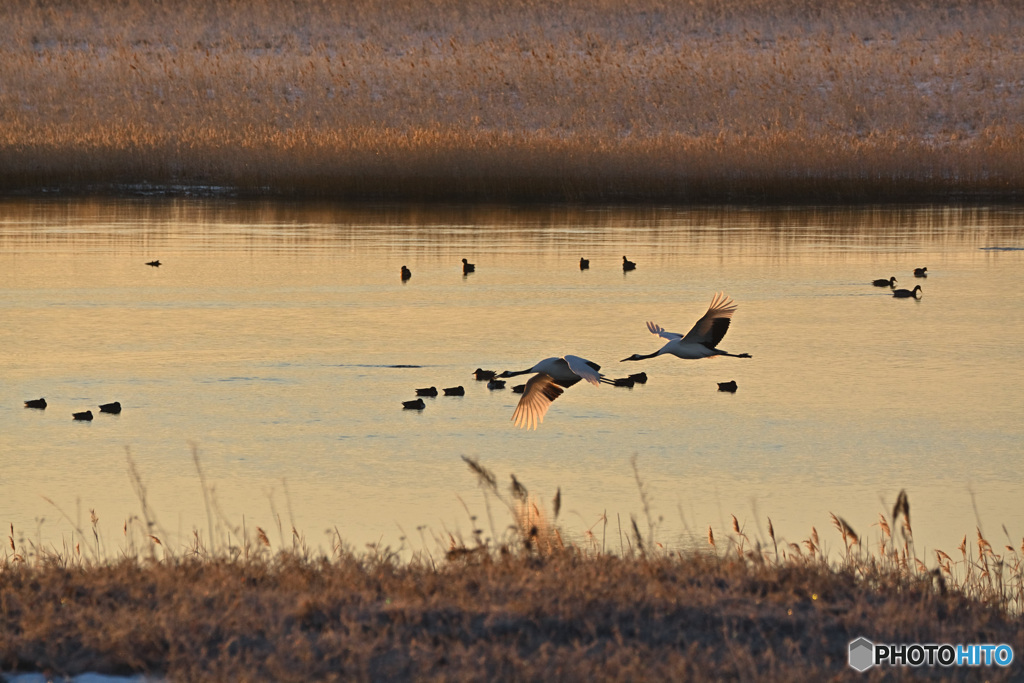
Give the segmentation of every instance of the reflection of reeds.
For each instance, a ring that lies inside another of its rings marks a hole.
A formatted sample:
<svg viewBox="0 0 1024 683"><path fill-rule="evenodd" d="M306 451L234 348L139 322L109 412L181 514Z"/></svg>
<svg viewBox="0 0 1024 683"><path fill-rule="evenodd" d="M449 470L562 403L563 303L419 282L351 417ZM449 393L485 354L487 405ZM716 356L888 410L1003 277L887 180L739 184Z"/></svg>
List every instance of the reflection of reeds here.
<svg viewBox="0 0 1024 683"><path fill-rule="evenodd" d="M530 0L473 7L451 0L432 2L293 3L286 14L268 0L219 7L213 19L206 4L188 0L160 4L88 0L53 12L38 3L12 2L0 12L0 188L121 183L216 184L248 191L355 197L546 199L638 199L915 197L949 191L1011 193L1023 186L1024 102L1017 94L1024 65L1024 7L1010 0L994 0L981 9L967 0L929 0L911 5L846 0L823 12L807 12L802 3L633 0L627 4Z"/></svg>

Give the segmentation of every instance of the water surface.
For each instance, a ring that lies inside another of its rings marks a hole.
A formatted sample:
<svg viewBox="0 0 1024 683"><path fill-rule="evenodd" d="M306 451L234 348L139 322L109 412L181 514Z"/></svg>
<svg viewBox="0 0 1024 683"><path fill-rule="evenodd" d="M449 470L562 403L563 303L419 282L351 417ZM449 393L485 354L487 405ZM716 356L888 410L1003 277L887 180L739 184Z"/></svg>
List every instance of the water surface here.
<svg viewBox="0 0 1024 683"><path fill-rule="evenodd" d="M513 472L545 508L561 487L561 523L571 539L618 548L631 516L667 548L704 542L709 525L722 539L734 513L750 537L765 538L768 516L778 536L799 543L815 528L831 547L842 546L828 513L841 516L866 539L878 539L878 513L889 512L900 488L908 490L918 548L953 549L980 524L993 543L1024 536L1021 504L1024 360L1024 210L1016 208L700 209L345 209L337 206L196 200L7 201L0 208L0 522L15 524L15 535L61 548L95 511L107 546L120 544L125 520L142 513L128 468L129 452L145 487L145 497L171 547L237 527L266 529L274 544L290 542L292 526L313 546L329 547L328 530L358 548L367 543L436 551L439 539L501 534L509 521L499 502L485 497L460 456L476 458L507 484ZM473 380L473 369L524 369L545 357L567 353L589 357L613 377L646 370L650 381L632 389L577 384L556 401L537 432L517 430L510 421L517 397ZM740 304L722 348L753 359L618 361L659 347L645 320L685 333L718 290ZM416 387L462 384L466 397L429 399L423 412L402 411ZM905 287L923 286L921 300L898 300L869 281L893 275ZM78 424L70 414L116 399L124 411ZM211 523L193 457L195 449L215 496ZM44 396L46 411L24 409L23 400ZM463 277L461 258L477 263L477 273ZM716 390L727 379L739 383L735 395ZM636 272L621 272L623 254L638 263ZM400 282L400 266L412 269L412 280Z"/></svg>

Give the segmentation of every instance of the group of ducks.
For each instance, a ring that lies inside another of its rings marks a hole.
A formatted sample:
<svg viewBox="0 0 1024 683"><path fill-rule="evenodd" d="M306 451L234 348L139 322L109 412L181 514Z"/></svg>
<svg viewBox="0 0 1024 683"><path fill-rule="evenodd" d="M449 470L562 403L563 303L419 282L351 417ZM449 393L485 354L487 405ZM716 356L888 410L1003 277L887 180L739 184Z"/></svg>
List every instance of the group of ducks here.
<svg viewBox="0 0 1024 683"><path fill-rule="evenodd" d="M477 381L487 381L486 388L492 391L506 389L506 378L530 372L533 370L526 370L515 372L506 371L499 374L495 371L478 368L472 373ZM435 397L439 395L438 388L432 387L416 389L416 400L402 401L403 409L412 410L424 410L426 405L422 397ZM602 377L602 382L615 386L631 388L638 384L645 384L648 379L646 372L642 372L615 379L607 379ZM465 396L465 387L459 386L442 389L444 396ZM529 382L522 384L515 385L510 388L515 393L525 395L528 388Z"/></svg>
<svg viewBox="0 0 1024 683"><path fill-rule="evenodd" d="M117 414L121 413L122 407L119 401L112 402L98 405L100 413ZM25 408L44 410L49 406L44 398L34 399L24 401ZM91 410L72 413L73 419L77 421L89 421L93 420L94 416ZM163 264L158 260L154 260L145 263L145 265L153 267L159 267Z"/></svg>
<svg viewBox="0 0 1024 683"><path fill-rule="evenodd" d="M622 258L622 268L625 273L636 269L636 263L630 260L624 255ZM463 275L467 275L475 272L476 267L474 263L469 263L467 258L462 258L463 270ZM412 272L406 265L402 265L400 272L401 281L404 282L409 280L412 276ZM580 270L588 270L590 267L590 260L585 258L581 257L579 263Z"/></svg>
<svg viewBox="0 0 1024 683"><path fill-rule="evenodd" d="M622 268L625 273L636 269L636 263L630 260L624 255L622 258ZM580 270L588 270L590 266L590 260L582 257L581 256L579 263Z"/></svg>
<svg viewBox="0 0 1024 683"><path fill-rule="evenodd" d="M917 299L919 293L923 293L921 286L917 285L912 289L896 289L895 287L897 280L894 275L887 279L877 279L873 280L872 284L877 287L889 287L892 291L895 298L913 298ZM927 278L927 267L914 268L914 276L918 278Z"/></svg>
<svg viewBox="0 0 1024 683"><path fill-rule="evenodd" d="M476 265L468 262L468 259L464 258L462 260L462 268L464 276L475 272ZM411 270L406 265L402 265L400 273L401 281L404 282L409 280L412 276Z"/></svg>
<svg viewBox="0 0 1024 683"><path fill-rule="evenodd" d="M114 402L98 405L100 412L112 414L119 414L122 409L120 402ZM48 404L44 398L26 400L24 403L26 408L45 410ZM91 421L94 417L91 409L86 411L73 413L73 419L79 421Z"/></svg>
<svg viewBox="0 0 1024 683"><path fill-rule="evenodd" d="M637 383L646 383L647 375L643 372L620 379L611 379L600 373L601 366L587 359L573 355L545 358L528 369L497 373L477 368L474 374L479 381L488 380L488 388L504 388L504 379L526 374L534 374L525 384L512 388L522 395L511 418L516 426L534 429L541 423L549 407L565 390L583 380L595 385L633 386ZM651 354L633 354L619 362L638 361L664 355L672 355L682 359L693 360L717 356L740 358L752 358L748 353L733 354L718 348L728 330L737 305L723 293L718 293L713 298L707 311L686 334L668 332L657 323L647 322L647 328L651 333L668 340L661 348ZM421 398L403 403L404 408L422 410L425 405ZM735 381L719 383L719 391L735 392L737 387ZM438 395L435 387L417 390L418 397ZM445 395L464 395L463 387L444 390ZM448 393L456 389L463 393ZM501 382L500 386L491 383Z"/></svg>

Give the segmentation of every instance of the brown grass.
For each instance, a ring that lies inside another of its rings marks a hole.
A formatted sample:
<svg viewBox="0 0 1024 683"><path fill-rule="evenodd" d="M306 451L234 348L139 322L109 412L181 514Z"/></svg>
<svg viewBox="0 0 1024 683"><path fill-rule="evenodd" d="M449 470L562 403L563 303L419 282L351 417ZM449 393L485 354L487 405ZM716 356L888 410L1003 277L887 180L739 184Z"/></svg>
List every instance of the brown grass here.
<svg viewBox="0 0 1024 683"><path fill-rule="evenodd" d="M638 201L789 200L847 201L976 196L1019 198L1024 191L1024 80L1024 6L1011 0L944 0L813 3L767 0L665 2L661 0L595 1L506 0L479 6L455 0L335 3L299 0L284 8L269 0L210 5L192 0L55 3L14 0L0 10L0 191L218 187L241 193L368 199L425 199Z"/></svg>
<svg viewBox="0 0 1024 683"><path fill-rule="evenodd" d="M859 636L886 643L1006 643L1024 652L1022 547L996 548L979 534L976 543L963 542L958 559L939 551L931 564L914 556L909 501L902 492L890 516L880 515L878 548L873 550L841 517L831 515L843 548L831 553L815 528L803 544L779 544L769 519L769 540L750 539L734 517L730 536L710 539L707 552L666 550L633 521L632 536L620 554L605 552L592 534L579 545L564 543L556 524L560 490L547 511L513 475L507 487L479 461L465 460L492 502L506 508L512 522L491 541L478 529L469 540L450 537L439 555L424 550L403 561L390 547L355 553L338 538L330 553L312 553L296 533L290 545L275 549L262 528L213 552L196 539L187 549L171 549L150 533L139 545L129 539L114 557L93 558L78 545L59 552L10 537L0 560L0 672L27 670L63 675L93 671L115 674L146 672L177 680L605 680L836 680L854 676L847 664L847 644ZM914 678L916 669L875 669L874 677ZM920 671L958 679L979 674L977 669ZM1011 680L1020 670L985 668L989 680ZM488 502L488 524L499 525Z"/></svg>

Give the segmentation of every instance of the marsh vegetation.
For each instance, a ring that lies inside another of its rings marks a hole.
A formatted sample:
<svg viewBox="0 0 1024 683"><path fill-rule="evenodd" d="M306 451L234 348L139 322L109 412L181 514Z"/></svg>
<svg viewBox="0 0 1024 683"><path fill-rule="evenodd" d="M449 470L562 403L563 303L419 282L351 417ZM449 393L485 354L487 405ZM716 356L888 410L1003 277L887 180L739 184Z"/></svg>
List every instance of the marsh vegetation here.
<svg viewBox="0 0 1024 683"><path fill-rule="evenodd" d="M119 549L106 548L95 530L96 518L63 548L41 547L11 532L0 560L0 671L39 670L62 676L90 671L120 674L144 672L178 680L520 680L524 679L673 680L824 680L847 675L847 643L865 634L877 642L1006 643L1021 651L1022 547L995 547L979 534L952 555L939 551L927 563L915 555L909 499L901 493L891 514L880 514L876 542L863 538L840 517L832 515L833 530L812 533L800 544L777 540L769 518L767 538L751 538L733 517L732 533L717 540L709 529L707 551L666 550L658 541L639 472L636 477L645 512L621 525L594 529L577 545L564 541L557 525L562 493L541 504L513 474L508 486L478 460L464 459L488 496L487 512L469 538L436 537L437 548L403 560L393 548L376 546L357 553L337 533L330 551L313 551L294 527L274 546L275 530L234 528L214 539L197 529L187 547L167 548L160 539L141 490L141 517L127 521ZM997 681L1013 671L995 668L985 671Z"/></svg>
<svg viewBox="0 0 1024 683"><path fill-rule="evenodd" d="M814 3L743 0L739 2L635 0L625 3L529 0L472 5L455 0L335 3L314 1L206 4L191 0L58 3L15 0L0 7L0 191L218 188L237 193L368 199L667 201L836 201L1021 197L1023 137L1024 7L1008 0Z"/></svg>

